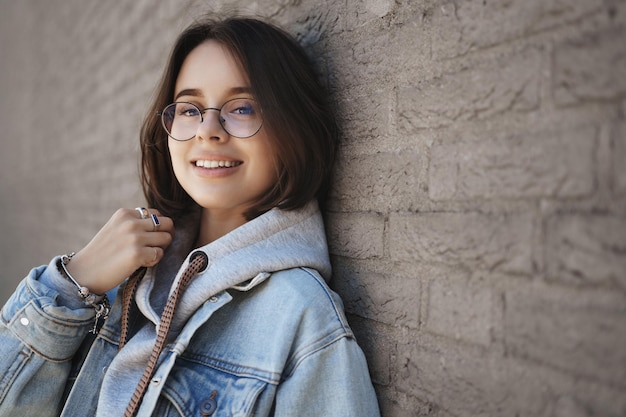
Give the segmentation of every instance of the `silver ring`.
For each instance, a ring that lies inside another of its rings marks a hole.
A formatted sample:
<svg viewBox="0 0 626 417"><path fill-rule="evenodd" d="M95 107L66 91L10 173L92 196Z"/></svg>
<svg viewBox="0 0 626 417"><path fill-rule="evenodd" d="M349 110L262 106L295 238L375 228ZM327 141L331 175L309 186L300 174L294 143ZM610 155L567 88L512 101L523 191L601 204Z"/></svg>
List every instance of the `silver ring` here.
<svg viewBox="0 0 626 417"><path fill-rule="evenodd" d="M152 231L154 232L158 230L160 226L160 223L157 215L155 214L151 214L150 216L153 223L153 229Z"/></svg>
<svg viewBox="0 0 626 417"><path fill-rule="evenodd" d="M149 215L149 213L147 209L143 207L138 207L134 209L138 212L139 212L141 219L147 219Z"/></svg>

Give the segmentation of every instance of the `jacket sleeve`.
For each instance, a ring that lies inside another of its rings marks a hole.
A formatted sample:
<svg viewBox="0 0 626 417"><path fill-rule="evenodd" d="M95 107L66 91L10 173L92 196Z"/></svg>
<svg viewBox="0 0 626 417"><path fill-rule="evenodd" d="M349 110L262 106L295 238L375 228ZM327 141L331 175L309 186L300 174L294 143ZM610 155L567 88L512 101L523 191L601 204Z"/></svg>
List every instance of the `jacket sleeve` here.
<svg viewBox="0 0 626 417"><path fill-rule="evenodd" d="M357 417L375 417L380 416L376 395L373 388L364 355L354 339L350 337L342 337L329 345L313 353L305 358L297 365L292 373L278 386L275 407L275 417L284 417L297 415L301 417L326 416Z"/></svg>
<svg viewBox="0 0 626 417"><path fill-rule="evenodd" d="M9 416L54 416L59 414L65 385L71 368L71 360L92 326L95 314L93 309L85 307L77 296L75 286L61 276L56 266L57 257L48 265L33 269L17 288L0 312L0 417Z"/></svg>

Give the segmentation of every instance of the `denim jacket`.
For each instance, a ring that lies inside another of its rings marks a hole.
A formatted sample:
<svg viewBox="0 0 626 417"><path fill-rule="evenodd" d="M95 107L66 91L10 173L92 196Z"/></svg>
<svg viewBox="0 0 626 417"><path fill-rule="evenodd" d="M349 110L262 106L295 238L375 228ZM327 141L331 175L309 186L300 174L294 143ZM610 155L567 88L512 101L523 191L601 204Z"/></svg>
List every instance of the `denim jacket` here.
<svg viewBox="0 0 626 417"><path fill-rule="evenodd" d="M341 300L324 282L331 275L321 214L314 203L301 210L287 212L275 209L249 222L217 241L198 249L191 249L195 234L194 228L177 225L176 238L160 265L149 270L136 291L131 336L126 345L119 351L120 333L121 297L116 297L110 315L96 335L89 334L94 318L94 311L81 305L71 284L60 275L54 259L49 265L33 269L9 300L0 313L0 416L45 417L121 416L142 372L153 344L164 300L194 252L203 251L209 259L209 266L195 277L184 293L174 316L171 332L139 408L137 416L379 416L378 406L364 357L345 318Z"/></svg>

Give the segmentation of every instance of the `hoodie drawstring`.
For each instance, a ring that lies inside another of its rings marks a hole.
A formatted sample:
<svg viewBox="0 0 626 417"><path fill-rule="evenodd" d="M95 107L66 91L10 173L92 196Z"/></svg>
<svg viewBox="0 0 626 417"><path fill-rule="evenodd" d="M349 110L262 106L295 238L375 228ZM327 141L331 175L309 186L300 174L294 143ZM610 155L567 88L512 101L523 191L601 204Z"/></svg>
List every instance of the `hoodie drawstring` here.
<svg viewBox="0 0 626 417"><path fill-rule="evenodd" d="M205 269L208 263L208 257L202 252L198 251L192 255L191 260L182 275L177 285L168 300L161 316L156 340L146 367L140 380L135 390L124 414L124 417L130 417L134 416L142 399L155 368L159 357L162 351L171 326L172 321L179 297L192 279L197 273ZM121 324L121 332L119 350L123 347L126 342L128 334L128 319L131 301L140 280L145 274L145 267L133 273L123 291L122 296L123 306Z"/></svg>

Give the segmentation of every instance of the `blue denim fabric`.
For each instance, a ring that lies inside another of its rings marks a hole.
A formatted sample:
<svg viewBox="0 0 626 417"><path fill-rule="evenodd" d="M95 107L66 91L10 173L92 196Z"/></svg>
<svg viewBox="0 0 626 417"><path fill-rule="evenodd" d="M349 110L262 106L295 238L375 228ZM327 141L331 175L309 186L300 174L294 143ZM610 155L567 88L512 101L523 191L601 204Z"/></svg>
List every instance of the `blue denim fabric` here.
<svg viewBox="0 0 626 417"><path fill-rule="evenodd" d="M270 278L248 291L227 290L207 301L194 313L166 347L143 400L138 416L322 416L379 416L378 406L364 357L347 323L339 297L331 291L316 271L302 267L273 273ZM59 294L43 283L52 281L46 276L53 267L39 267L30 272L4 307L0 316L0 416L55 416L79 417L95 415L101 383L109 364L118 351L120 303L117 299L112 313L96 338L88 338L93 322L93 311L87 308L71 309L58 304ZM107 410L100 407L97 415L108 416Z"/></svg>

